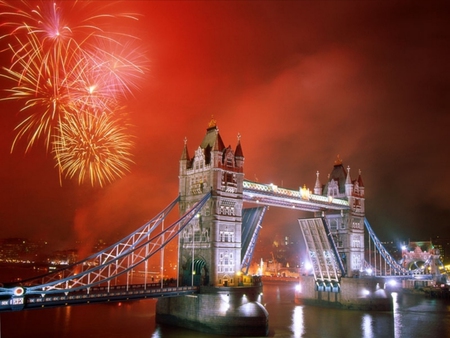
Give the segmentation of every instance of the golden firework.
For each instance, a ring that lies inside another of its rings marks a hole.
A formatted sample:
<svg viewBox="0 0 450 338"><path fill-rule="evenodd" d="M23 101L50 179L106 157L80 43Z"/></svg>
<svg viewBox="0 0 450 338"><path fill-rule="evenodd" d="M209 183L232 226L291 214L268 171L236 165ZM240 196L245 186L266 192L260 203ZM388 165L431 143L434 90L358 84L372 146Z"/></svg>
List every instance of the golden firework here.
<svg viewBox="0 0 450 338"><path fill-rule="evenodd" d="M82 111L70 114L66 114L59 124L59 131L53 143L53 154L61 175L67 178L77 178L79 184L83 184L87 179L92 186L97 185L103 187L106 182L111 182L120 177L130 170L131 158L131 150L134 144L127 132L127 127L124 121L112 118L110 114Z"/></svg>

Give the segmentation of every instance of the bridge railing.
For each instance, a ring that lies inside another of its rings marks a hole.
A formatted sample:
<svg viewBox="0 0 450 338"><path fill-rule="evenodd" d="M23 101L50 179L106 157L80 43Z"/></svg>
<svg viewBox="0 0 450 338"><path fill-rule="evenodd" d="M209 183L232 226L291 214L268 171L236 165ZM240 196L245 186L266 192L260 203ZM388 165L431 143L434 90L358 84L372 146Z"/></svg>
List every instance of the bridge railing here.
<svg viewBox="0 0 450 338"><path fill-rule="evenodd" d="M0 299L0 312L6 312L30 309L81 304L87 304L99 302L113 302L165 297L173 297L198 293L200 287L194 286L179 286L167 284L154 283L152 284L134 284L130 287L127 285L120 285L109 287L94 287L89 290L81 290L73 292L60 292L56 293L39 295L35 294L30 294L25 297L17 297L10 299Z"/></svg>

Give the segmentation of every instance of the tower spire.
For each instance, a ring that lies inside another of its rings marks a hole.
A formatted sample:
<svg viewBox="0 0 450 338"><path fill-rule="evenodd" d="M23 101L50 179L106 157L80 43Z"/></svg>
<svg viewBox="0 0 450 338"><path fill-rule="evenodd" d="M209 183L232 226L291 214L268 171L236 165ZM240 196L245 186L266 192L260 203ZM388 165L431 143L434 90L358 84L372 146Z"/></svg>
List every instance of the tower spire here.
<svg viewBox="0 0 450 338"><path fill-rule="evenodd" d="M217 122L214 117L214 115L211 115L211 119L208 125L208 129L216 127L217 123Z"/></svg>
<svg viewBox="0 0 450 338"><path fill-rule="evenodd" d="M317 171L316 174L316 180L314 188L314 194L321 195L322 195L322 186L320 182L319 175L319 171Z"/></svg>
<svg viewBox="0 0 450 338"><path fill-rule="evenodd" d="M185 136L184 141L184 145L181 157L181 160L185 160L189 161L190 160L187 146L187 139Z"/></svg>
<svg viewBox="0 0 450 338"><path fill-rule="evenodd" d="M235 152L235 158L236 166L239 168L243 168L244 162L244 155L242 150L241 141L240 143L241 136L239 132L237 136L238 141Z"/></svg>
<svg viewBox="0 0 450 338"><path fill-rule="evenodd" d="M237 142L238 142L236 147L235 154L236 157L244 157L241 144L240 139L241 139L241 135L242 134L238 133L237 138Z"/></svg>
<svg viewBox="0 0 450 338"><path fill-rule="evenodd" d="M348 166L347 169L347 175L345 183L345 192L347 197L351 196L353 193L353 185L350 174L350 166Z"/></svg>

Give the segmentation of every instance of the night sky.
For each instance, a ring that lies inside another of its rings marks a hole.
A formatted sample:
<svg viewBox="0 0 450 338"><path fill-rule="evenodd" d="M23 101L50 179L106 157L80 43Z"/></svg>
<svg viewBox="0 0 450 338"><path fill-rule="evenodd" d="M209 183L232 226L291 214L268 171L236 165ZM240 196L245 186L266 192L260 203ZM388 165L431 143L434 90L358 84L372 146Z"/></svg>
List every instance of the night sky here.
<svg viewBox="0 0 450 338"><path fill-rule="evenodd" d="M57 242L62 249L72 246L75 241L101 238L110 242L117 240L140 226L173 200L178 194L178 168L185 137L191 156L200 144L213 114L225 144L235 148L239 132L245 159L246 179L297 189L304 185L313 190L317 170L324 184L338 154L354 180L361 169L366 195L366 216L381 240L425 240L437 235L447 237L450 229L450 156L449 145L450 111L449 107L450 77L450 7L445 2L383 1L160 1L127 1L109 8L110 11L140 13L139 21L131 21L126 33L139 37L148 62L148 69L127 101L136 144L130 173L103 188L94 188L88 183L79 186L76 180L63 180L61 187L52 155L39 143L25 154L24 142L10 152L15 135L14 128L22 119L20 102L0 101L0 207L1 237L23 237ZM276 233L298 233L297 213L270 208L260 236L269 237ZM7 68L9 60L3 53L0 60ZM10 82L1 80L1 89L9 88Z"/></svg>

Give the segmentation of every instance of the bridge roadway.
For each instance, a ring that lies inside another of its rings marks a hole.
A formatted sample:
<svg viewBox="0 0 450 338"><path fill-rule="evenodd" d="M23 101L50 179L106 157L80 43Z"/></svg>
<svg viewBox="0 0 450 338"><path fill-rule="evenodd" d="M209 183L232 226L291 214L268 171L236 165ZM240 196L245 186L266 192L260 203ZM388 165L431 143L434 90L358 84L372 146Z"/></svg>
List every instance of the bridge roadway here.
<svg viewBox="0 0 450 338"><path fill-rule="evenodd" d="M88 290L84 290L62 293L64 292L54 292L40 295L36 294L28 294L24 296L17 296L7 299L0 300L0 312L4 312L49 307L75 305L79 304L100 303L137 300L142 299L164 297L171 297L194 294L198 292L198 286L187 286L177 287L175 283L166 284L161 287L161 283L153 283L149 284L137 284L110 286L104 286L92 287Z"/></svg>

